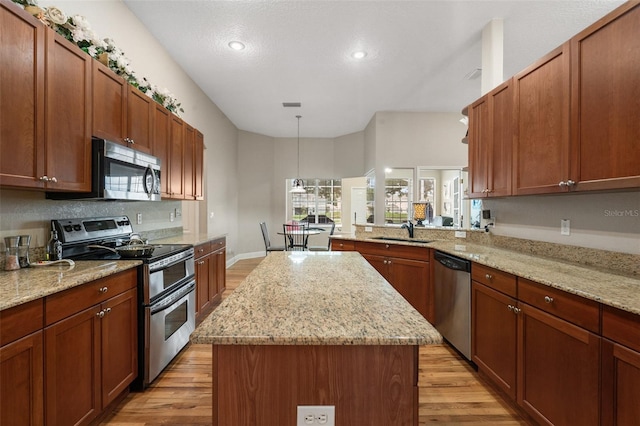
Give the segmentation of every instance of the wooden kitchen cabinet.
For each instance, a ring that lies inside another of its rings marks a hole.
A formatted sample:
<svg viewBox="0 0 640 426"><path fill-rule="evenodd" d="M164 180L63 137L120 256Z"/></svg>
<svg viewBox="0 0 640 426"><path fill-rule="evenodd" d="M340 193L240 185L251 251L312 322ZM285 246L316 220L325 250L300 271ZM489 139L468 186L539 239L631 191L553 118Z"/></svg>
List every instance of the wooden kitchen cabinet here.
<svg viewBox="0 0 640 426"><path fill-rule="evenodd" d="M640 96L640 38L637 31L640 26L640 5L636 2L627 2L571 39L571 90L572 98L571 121L572 155L571 159L572 171L571 177L576 181L575 190L596 190L640 187L640 150L637 145L640 138L640 122L638 118L638 100Z"/></svg>
<svg viewBox="0 0 640 426"><path fill-rule="evenodd" d="M204 135L200 131L196 130L195 133L194 165L194 196L195 200L204 200Z"/></svg>
<svg viewBox="0 0 640 426"><path fill-rule="evenodd" d="M600 416L600 336L524 303L519 303L518 326L518 356L517 399L520 406L540 424L567 425L598 425Z"/></svg>
<svg viewBox="0 0 640 426"><path fill-rule="evenodd" d="M425 247L401 245L397 244L375 243L357 241L355 245L356 249L403 297L419 312L428 320L433 313L432 307L433 299L431 295L429 260L429 249Z"/></svg>
<svg viewBox="0 0 640 426"><path fill-rule="evenodd" d="M182 119L170 113L170 133L169 143L170 161L167 168L169 175L168 180L169 186L167 191L170 199L184 199L184 123Z"/></svg>
<svg viewBox="0 0 640 426"><path fill-rule="evenodd" d="M45 306L46 327L44 331L46 415L47 424L59 424L78 425L88 424L99 415L106 405L127 388L137 375L137 308L136 269L123 272L46 297Z"/></svg>
<svg viewBox="0 0 640 426"><path fill-rule="evenodd" d="M472 280L471 310L472 320L472 361L476 363L480 372L485 374L501 389L514 400L516 399L517 345L517 303L516 299L480 283ZM515 277L513 277L514 286L515 288Z"/></svg>
<svg viewBox="0 0 640 426"><path fill-rule="evenodd" d="M195 247L196 285L196 316L201 315L211 304L221 299L222 294L226 288L226 238L220 238L200 244Z"/></svg>
<svg viewBox="0 0 640 426"><path fill-rule="evenodd" d="M44 317L43 312L43 299L38 299L0 312L0 396L0 424L7 425L44 425L43 381L44 375L42 330Z"/></svg>
<svg viewBox="0 0 640 426"><path fill-rule="evenodd" d="M355 251L355 241L351 240L347 240L338 238L332 238L331 241L331 250L334 251Z"/></svg>
<svg viewBox="0 0 640 426"><path fill-rule="evenodd" d="M195 128L184 122L183 156L183 176L184 188L184 199L189 200L195 200L195 183L194 178L195 168L194 164L195 160Z"/></svg>
<svg viewBox="0 0 640 426"><path fill-rule="evenodd" d="M45 186L48 191L76 191L87 192L91 190L91 69L93 59L81 50L58 34L48 29L45 36L47 48L45 71L46 75L45 81L46 101L45 112L46 116L45 147L45 175L47 179Z"/></svg>
<svg viewBox="0 0 640 426"><path fill-rule="evenodd" d="M640 365L640 315L622 311L608 306L603 306L602 319L602 425L606 426L634 424L640 417Z"/></svg>
<svg viewBox="0 0 640 426"><path fill-rule="evenodd" d="M99 138L102 138L125 145L125 138L127 138L127 102L128 84L123 77L119 76L106 66L97 61L93 61L92 66L92 135Z"/></svg>
<svg viewBox="0 0 640 426"><path fill-rule="evenodd" d="M570 79L570 44L566 42L524 70L513 77L514 103L513 186L514 195L566 192L576 178L570 175L569 161L570 155L569 121Z"/></svg>
<svg viewBox="0 0 640 426"><path fill-rule="evenodd" d="M170 130L172 113L159 104L154 104L154 134L153 155L160 159L161 165L161 198L170 198L170 175L171 153Z"/></svg>
<svg viewBox="0 0 640 426"><path fill-rule="evenodd" d="M513 103L512 80L510 79L493 90L470 106L469 111L469 167L471 171L469 187L469 197L475 198L486 197L498 197L511 195L512 131L512 119Z"/></svg>
<svg viewBox="0 0 640 426"><path fill-rule="evenodd" d="M136 150L146 153L152 153L152 148L154 127L155 107L156 102L138 89L131 85L127 85L127 133L129 140L128 146Z"/></svg>
<svg viewBox="0 0 640 426"><path fill-rule="evenodd" d="M3 0L1 9L3 34L2 39L2 101L0 105L0 115L3 122L11 122L12 126L2 126L1 184L5 186L41 189L49 191L89 191L91 187L91 58L81 50L16 6Z"/></svg>
<svg viewBox="0 0 640 426"><path fill-rule="evenodd" d="M0 0L0 27L2 31L0 47L0 123L12 123L0 126L0 186L11 187L44 188L45 183L38 179L44 175L44 89L45 27L19 6L7 0Z"/></svg>

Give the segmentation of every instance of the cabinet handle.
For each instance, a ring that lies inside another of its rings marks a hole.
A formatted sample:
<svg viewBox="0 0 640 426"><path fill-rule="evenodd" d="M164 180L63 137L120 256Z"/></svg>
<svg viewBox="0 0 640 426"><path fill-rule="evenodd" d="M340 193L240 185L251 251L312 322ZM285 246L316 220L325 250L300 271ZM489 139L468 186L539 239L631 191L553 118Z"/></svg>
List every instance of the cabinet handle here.
<svg viewBox="0 0 640 426"><path fill-rule="evenodd" d="M560 181L558 185L558 186L563 187L567 185L566 181Z"/></svg>
<svg viewBox="0 0 640 426"><path fill-rule="evenodd" d="M576 182L570 179L566 181L560 181L558 185L561 187L571 187L575 185L576 183Z"/></svg>
<svg viewBox="0 0 640 426"><path fill-rule="evenodd" d="M385 248L388 249L389 249L390 245L389 247L389 244L385 244Z"/></svg>
<svg viewBox="0 0 640 426"><path fill-rule="evenodd" d="M99 311L96 315L97 316L100 318L103 318L105 314L104 310Z"/></svg>
<svg viewBox="0 0 640 426"><path fill-rule="evenodd" d="M544 299L545 303L549 304L553 302L554 299L553 298L549 296L545 296Z"/></svg>
<svg viewBox="0 0 640 426"><path fill-rule="evenodd" d="M493 278L491 274L486 274L485 277L487 280L492 280L492 278Z"/></svg>
<svg viewBox="0 0 640 426"><path fill-rule="evenodd" d="M515 314L519 314L521 311L521 309L516 307L513 307L513 311Z"/></svg>
<svg viewBox="0 0 640 426"><path fill-rule="evenodd" d="M570 187L575 185L575 181L574 181L570 179L566 181L566 186Z"/></svg>
<svg viewBox="0 0 640 426"><path fill-rule="evenodd" d="M107 288L106 286L101 288L100 287L99 292L104 294L105 293L108 291L108 286Z"/></svg>
<svg viewBox="0 0 640 426"><path fill-rule="evenodd" d="M110 313L111 312L111 308L109 307L104 310L105 314L105 315Z"/></svg>
<svg viewBox="0 0 640 426"><path fill-rule="evenodd" d="M45 176L41 176L39 179L40 181L47 182L49 180L48 176L44 175Z"/></svg>
<svg viewBox="0 0 640 426"><path fill-rule="evenodd" d="M509 304L507 307L508 310L513 312L515 308L515 307Z"/></svg>

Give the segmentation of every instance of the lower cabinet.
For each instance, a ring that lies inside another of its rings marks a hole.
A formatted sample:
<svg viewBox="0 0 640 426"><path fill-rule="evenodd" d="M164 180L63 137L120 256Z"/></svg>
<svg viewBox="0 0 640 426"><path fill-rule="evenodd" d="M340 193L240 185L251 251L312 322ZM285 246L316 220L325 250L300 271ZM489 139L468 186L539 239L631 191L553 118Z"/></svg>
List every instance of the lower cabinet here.
<svg viewBox="0 0 640 426"><path fill-rule="evenodd" d="M355 251L355 241L351 240L346 240L338 238L332 238L331 243L331 250L334 251Z"/></svg>
<svg viewBox="0 0 640 426"><path fill-rule="evenodd" d="M220 238L200 244L195 247L196 285L196 311L197 319L213 302L217 302L226 288L226 238Z"/></svg>
<svg viewBox="0 0 640 426"><path fill-rule="evenodd" d="M420 313L428 320L433 322L432 307L433 303L432 290L430 283L429 249L425 247L395 244L378 243L357 241L354 248Z"/></svg>
<svg viewBox="0 0 640 426"><path fill-rule="evenodd" d="M120 273L55 295L50 305L45 302L48 327L44 328L46 417L46 423L52 425L87 425L137 377L137 295L135 270ZM56 322L50 322L48 318L55 318Z"/></svg>
<svg viewBox="0 0 640 426"><path fill-rule="evenodd" d="M38 331L0 348L0 425L44 425L43 392L43 342L42 331Z"/></svg>
<svg viewBox="0 0 640 426"><path fill-rule="evenodd" d="M528 414L541 424L566 425L599 425L600 336L526 304L520 303L518 338L518 402Z"/></svg>

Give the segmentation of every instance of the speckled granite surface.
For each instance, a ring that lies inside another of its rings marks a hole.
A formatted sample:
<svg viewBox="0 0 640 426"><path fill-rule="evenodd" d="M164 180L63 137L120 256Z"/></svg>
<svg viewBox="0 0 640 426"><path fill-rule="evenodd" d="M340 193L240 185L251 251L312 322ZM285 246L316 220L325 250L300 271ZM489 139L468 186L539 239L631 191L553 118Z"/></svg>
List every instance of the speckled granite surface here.
<svg viewBox="0 0 640 426"><path fill-rule="evenodd" d="M136 267L143 262L136 260L130 260L120 261L77 261L72 269L67 264L26 268L14 271L0 271L0 310L2 310L65 290L119 272Z"/></svg>
<svg viewBox="0 0 640 426"><path fill-rule="evenodd" d="M199 325L191 336L191 341L195 343L236 344L309 345L420 345L442 343L442 336L356 252L275 252L268 255L235 291Z"/></svg>
<svg viewBox="0 0 640 426"><path fill-rule="evenodd" d="M640 278L636 275L613 270L590 266L528 254L524 252L477 244L468 243L460 239L434 240L428 244L422 244L406 242L384 241L369 238L355 237L345 237L350 240L425 246L444 251L509 273L617 308L640 315Z"/></svg>
<svg viewBox="0 0 640 426"><path fill-rule="evenodd" d="M169 243L178 244L188 244L197 245L202 243L220 238L226 236L226 234L219 235L205 234L190 234L187 233L179 235L160 239L155 239L150 242L157 244L171 244Z"/></svg>

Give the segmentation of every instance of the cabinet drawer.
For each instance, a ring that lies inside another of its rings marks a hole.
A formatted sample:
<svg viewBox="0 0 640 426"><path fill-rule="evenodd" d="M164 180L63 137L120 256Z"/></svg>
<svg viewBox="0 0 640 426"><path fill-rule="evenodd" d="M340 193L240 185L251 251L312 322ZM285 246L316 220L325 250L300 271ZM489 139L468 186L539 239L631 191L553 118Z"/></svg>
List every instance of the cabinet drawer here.
<svg viewBox="0 0 640 426"><path fill-rule="evenodd" d="M493 289L501 292L512 297L516 297L516 276L506 272L500 271L496 269L479 264L473 262L471 272L472 280L485 285Z"/></svg>
<svg viewBox="0 0 640 426"><path fill-rule="evenodd" d="M357 241L355 245L356 250L362 254L369 254L385 256L390 256L405 259L411 259L416 260L429 261L429 248L397 244L381 243L367 242Z"/></svg>
<svg viewBox="0 0 640 426"><path fill-rule="evenodd" d="M47 326L85 309L102 302L129 289L136 287L137 281L137 269L131 269L126 271L78 286L47 297L45 303L45 317Z"/></svg>
<svg viewBox="0 0 640 426"><path fill-rule="evenodd" d="M559 290L521 278L518 278L518 299L521 301L594 332L599 333L599 313L600 307L598 302L590 300Z"/></svg>
<svg viewBox="0 0 640 426"><path fill-rule="evenodd" d="M205 256L210 253L212 252L212 245L210 240L209 242L203 243L195 246L194 249L194 255L196 259Z"/></svg>
<svg viewBox="0 0 640 426"><path fill-rule="evenodd" d="M351 240L333 239L332 238L331 246L331 250L336 251L354 251L355 249L355 241Z"/></svg>
<svg viewBox="0 0 640 426"><path fill-rule="evenodd" d="M602 319L602 335L612 340L640 352L640 315L635 314L607 306L603 306Z"/></svg>
<svg viewBox="0 0 640 426"><path fill-rule="evenodd" d="M43 299L38 299L33 301L1 311L0 312L0 346L2 346L43 328L44 318L44 307Z"/></svg>
<svg viewBox="0 0 640 426"><path fill-rule="evenodd" d="M212 251L216 251L226 247L226 238L219 238L217 239L213 240L209 243L211 244Z"/></svg>

